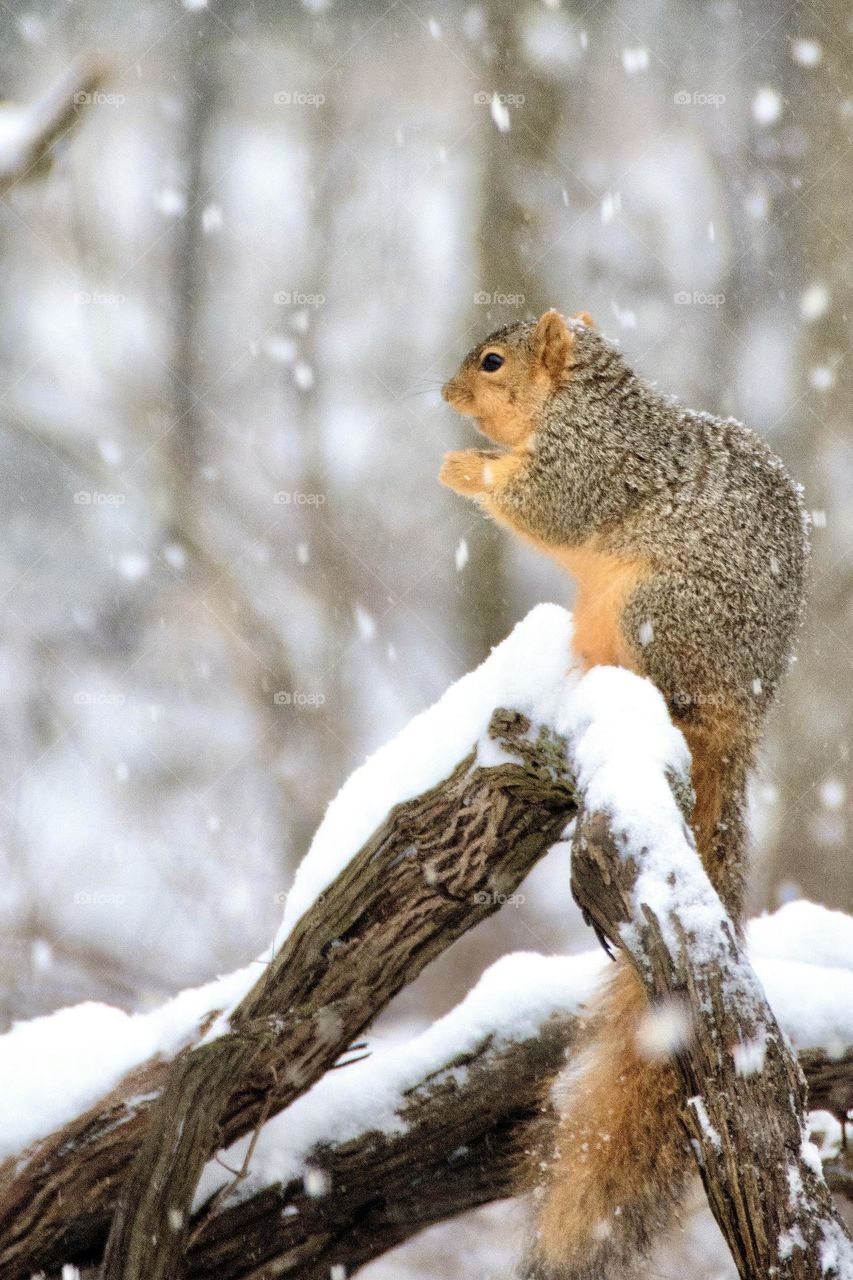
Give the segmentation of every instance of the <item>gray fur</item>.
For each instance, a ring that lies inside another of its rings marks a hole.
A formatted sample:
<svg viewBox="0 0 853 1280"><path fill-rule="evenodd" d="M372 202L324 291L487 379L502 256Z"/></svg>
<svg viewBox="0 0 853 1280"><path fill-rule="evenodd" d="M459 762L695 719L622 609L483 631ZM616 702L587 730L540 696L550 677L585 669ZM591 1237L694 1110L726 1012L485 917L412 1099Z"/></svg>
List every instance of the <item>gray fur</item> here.
<svg viewBox="0 0 853 1280"><path fill-rule="evenodd" d="M618 554L647 556L653 571L627 602L622 628L643 659L643 666L682 720L693 707L734 705L754 713L756 729L786 670L801 616L808 549L805 518L798 491L780 461L756 434L737 421L693 411L660 394L630 369L620 351L593 328L575 321L572 365L537 423L530 458L500 495L500 505L543 541L556 546L579 545L597 534L600 547ZM513 325L490 337L511 346L528 346L534 324Z"/></svg>

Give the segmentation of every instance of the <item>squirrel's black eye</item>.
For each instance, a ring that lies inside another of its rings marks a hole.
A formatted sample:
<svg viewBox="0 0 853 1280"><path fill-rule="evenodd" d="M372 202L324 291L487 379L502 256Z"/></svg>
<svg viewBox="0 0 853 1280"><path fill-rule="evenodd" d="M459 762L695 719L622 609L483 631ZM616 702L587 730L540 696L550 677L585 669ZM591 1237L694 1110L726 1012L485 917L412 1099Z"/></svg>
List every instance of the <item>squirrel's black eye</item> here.
<svg viewBox="0 0 853 1280"><path fill-rule="evenodd" d="M504 357L493 352L486 355L482 360L480 365L480 369L489 373L494 372L500 368L505 362Z"/></svg>

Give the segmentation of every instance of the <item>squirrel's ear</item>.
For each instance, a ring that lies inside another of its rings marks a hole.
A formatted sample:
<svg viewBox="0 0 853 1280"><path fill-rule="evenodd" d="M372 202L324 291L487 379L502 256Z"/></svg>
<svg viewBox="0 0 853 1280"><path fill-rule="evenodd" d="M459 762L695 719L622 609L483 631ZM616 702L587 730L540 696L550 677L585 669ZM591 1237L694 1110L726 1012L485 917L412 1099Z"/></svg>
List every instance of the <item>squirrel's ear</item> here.
<svg viewBox="0 0 853 1280"><path fill-rule="evenodd" d="M572 343L572 336L562 315L553 309L544 313L537 323L532 338L533 351L535 360L540 363L553 378L559 377L568 362Z"/></svg>
<svg viewBox="0 0 853 1280"><path fill-rule="evenodd" d="M586 311L583 311L575 314L572 318L583 323L586 327L595 328L595 323L590 313Z"/></svg>

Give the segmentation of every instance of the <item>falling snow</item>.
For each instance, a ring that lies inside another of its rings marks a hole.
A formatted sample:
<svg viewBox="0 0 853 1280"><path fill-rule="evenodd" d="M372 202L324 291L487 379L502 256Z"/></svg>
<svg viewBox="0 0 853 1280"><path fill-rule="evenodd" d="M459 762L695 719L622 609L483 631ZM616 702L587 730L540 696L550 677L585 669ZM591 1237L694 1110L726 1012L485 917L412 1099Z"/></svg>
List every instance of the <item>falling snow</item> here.
<svg viewBox="0 0 853 1280"><path fill-rule="evenodd" d="M823 56L822 46L818 40L809 38L800 38L795 41L792 47L792 54L794 61L804 67L814 68L821 63Z"/></svg>
<svg viewBox="0 0 853 1280"><path fill-rule="evenodd" d="M752 101L752 115L757 124L764 126L768 126L777 122L782 115L783 105L781 96L777 90L771 87L765 86L758 90Z"/></svg>
<svg viewBox="0 0 853 1280"><path fill-rule="evenodd" d="M637 47L627 47L622 50L621 56L622 66L630 76L647 70L649 66L649 50L641 45Z"/></svg>
<svg viewBox="0 0 853 1280"><path fill-rule="evenodd" d="M505 133L509 132L511 125L509 110L507 106L501 101L497 93L493 93L491 100L491 117L496 126L501 133Z"/></svg>
<svg viewBox="0 0 853 1280"><path fill-rule="evenodd" d="M830 294L826 285L821 282L815 282L801 294L799 305L801 314L805 320L811 323L819 319L826 314L830 301Z"/></svg>

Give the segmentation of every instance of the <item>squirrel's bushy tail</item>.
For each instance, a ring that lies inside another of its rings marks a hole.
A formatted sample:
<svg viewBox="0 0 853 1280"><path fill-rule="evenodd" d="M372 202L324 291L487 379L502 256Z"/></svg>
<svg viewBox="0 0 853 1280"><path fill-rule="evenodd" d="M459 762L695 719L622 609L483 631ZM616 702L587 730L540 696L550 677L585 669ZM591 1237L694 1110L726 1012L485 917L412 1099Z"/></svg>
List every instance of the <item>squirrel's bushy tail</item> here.
<svg viewBox="0 0 853 1280"><path fill-rule="evenodd" d="M601 1000L594 1039L553 1085L553 1102L560 1118L552 1146L533 1253L527 1275L533 1280L612 1280L636 1254L645 1252L655 1235L666 1225L680 1199L691 1168L686 1138L677 1121L678 1085L673 1067L665 1060L644 1058L637 1044L637 1029L649 1008L642 986L627 962L620 958Z"/></svg>
<svg viewBox="0 0 853 1280"><path fill-rule="evenodd" d="M664 1046L656 1053L638 1032L649 1008L642 985L627 961L621 956L599 999L586 1047L553 1083L551 1099L559 1119L541 1156L545 1171L535 1240L525 1273L529 1280L615 1280L636 1255L645 1253L657 1234L669 1223L695 1168L678 1115L682 1095L679 1083ZM743 796L750 753L746 739L726 734L724 751L717 731L697 726L686 732L693 755L693 779L697 797L694 824L698 847L708 874L732 915L739 919L744 845Z"/></svg>

